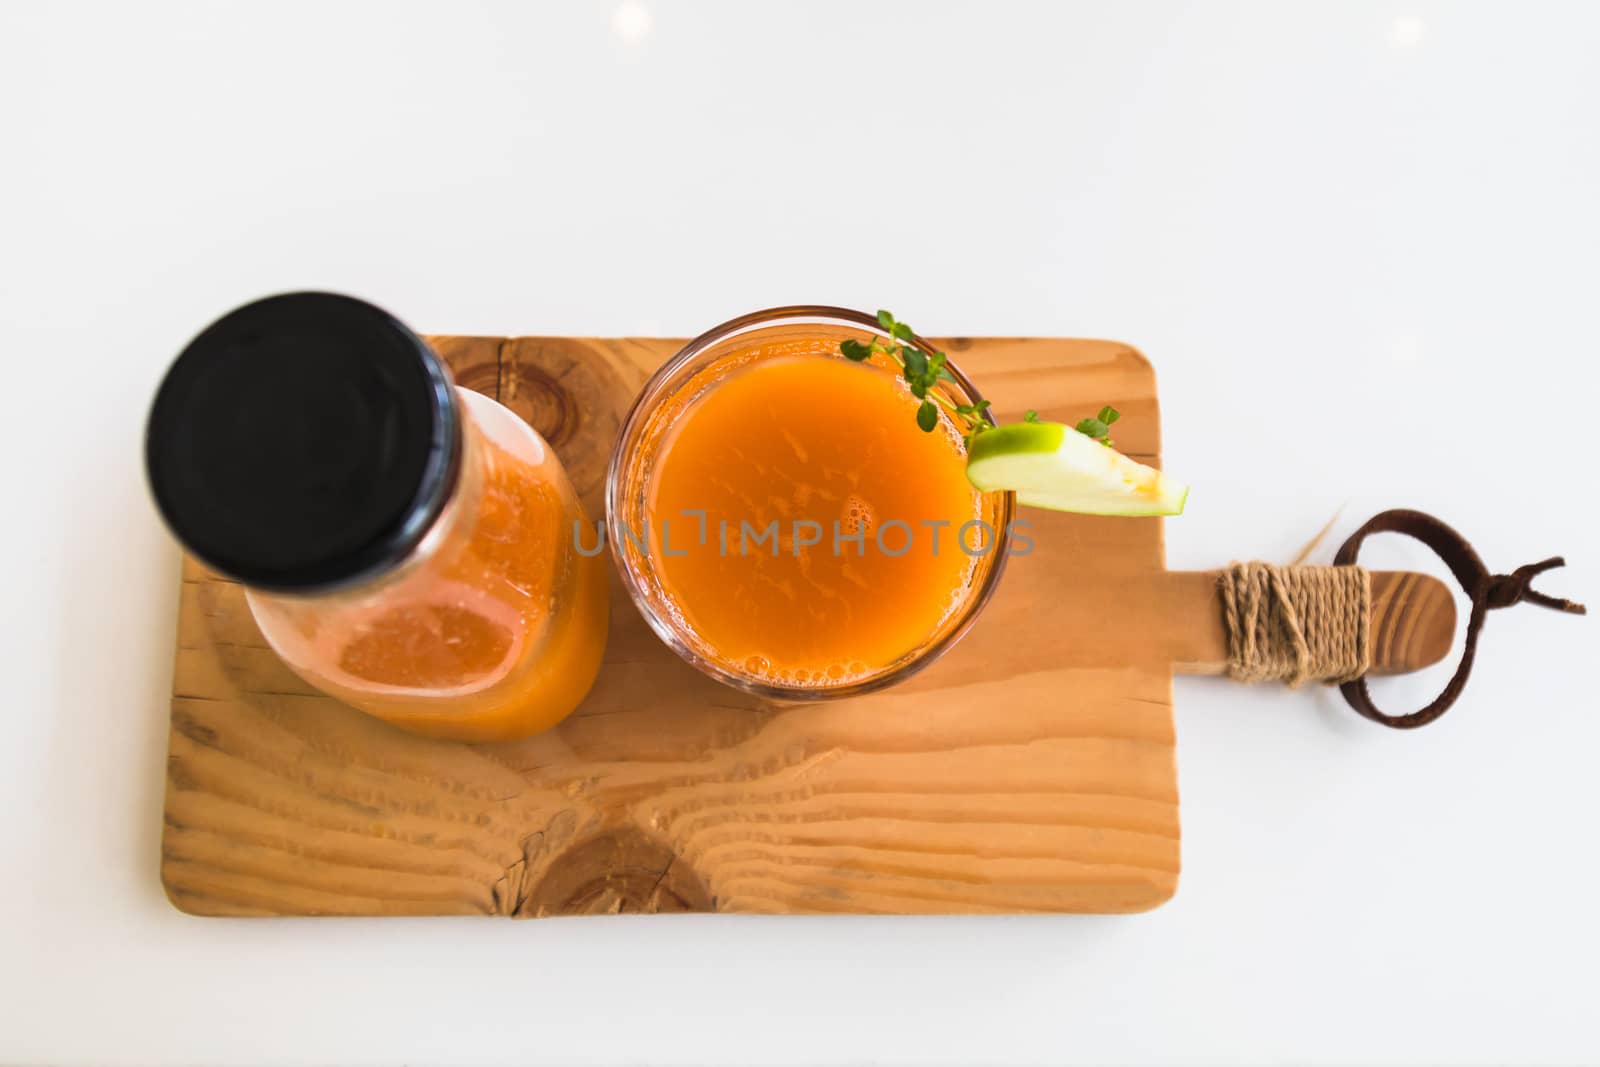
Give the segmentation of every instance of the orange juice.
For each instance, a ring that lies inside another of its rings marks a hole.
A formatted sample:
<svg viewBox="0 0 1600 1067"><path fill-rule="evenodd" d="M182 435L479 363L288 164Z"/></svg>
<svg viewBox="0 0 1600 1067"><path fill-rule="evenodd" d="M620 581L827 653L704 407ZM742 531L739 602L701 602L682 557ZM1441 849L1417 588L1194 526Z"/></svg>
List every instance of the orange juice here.
<svg viewBox="0 0 1600 1067"><path fill-rule="evenodd" d="M607 624L607 560L577 553L573 524L588 522L568 480L545 444L510 411L477 394L461 389L460 401L473 426L455 501L417 551L417 559L376 583L343 596L307 598L247 590L251 608L276 651L307 680L344 701L414 732L463 740L494 740L521 736L553 726L582 700L598 672Z"/></svg>
<svg viewBox="0 0 1600 1067"><path fill-rule="evenodd" d="M934 432L923 432L913 418L917 403L893 369L875 362L857 365L838 357L837 339L818 336L757 341L728 358L732 369L691 403L670 414L645 491L653 573L673 611L715 659L745 677L788 687L830 686L865 678L893 665L927 642L964 601L981 548L993 549L996 531L979 528L985 514L980 495L966 479L964 447L956 428L943 418Z"/></svg>

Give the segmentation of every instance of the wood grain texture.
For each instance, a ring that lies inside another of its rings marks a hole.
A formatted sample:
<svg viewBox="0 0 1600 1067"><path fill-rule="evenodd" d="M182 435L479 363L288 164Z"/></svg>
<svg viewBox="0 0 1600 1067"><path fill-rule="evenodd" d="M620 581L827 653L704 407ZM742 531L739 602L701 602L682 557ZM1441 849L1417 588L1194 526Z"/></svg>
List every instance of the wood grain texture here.
<svg viewBox="0 0 1600 1067"><path fill-rule="evenodd" d="M781 913L1142 911L1169 898L1179 875L1179 840L1169 649L1141 638L1163 606L1161 522L1033 514L1035 552L1012 559L1000 592L969 635L941 661L890 692L822 705L775 708L706 679L662 646L614 582L612 627L603 674L585 705L557 729L517 743L471 746L412 738L318 694L287 669L263 642L237 586L187 562L183 574L161 873L171 899L183 911L211 915L573 914L712 910ZM534 424L560 453L588 506L599 512L607 453L628 404L650 371L681 345L670 340L434 337L461 384L496 396ZM1149 462L1160 454L1155 377L1132 348L1102 341L953 339L943 344L983 385L1003 419L1030 407L1063 419L1111 402L1123 412L1118 444ZM1093 616L1071 610L1073 602L1114 606Z"/></svg>

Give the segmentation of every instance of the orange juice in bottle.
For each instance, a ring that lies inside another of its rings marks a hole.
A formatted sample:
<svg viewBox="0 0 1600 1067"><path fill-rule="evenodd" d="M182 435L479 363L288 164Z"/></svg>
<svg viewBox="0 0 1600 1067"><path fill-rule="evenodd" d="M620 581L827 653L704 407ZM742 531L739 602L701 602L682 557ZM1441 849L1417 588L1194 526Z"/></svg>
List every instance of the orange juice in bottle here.
<svg viewBox="0 0 1600 1067"><path fill-rule="evenodd" d="M607 627L606 562L577 551L579 529L589 521L555 454L522 420L487 397L455 388L431 348L399 322L371 305L334 294L297 293L262 300L227 315L198 336L173 364L156 397L147 434L147 469L158 508L185 548L213 569L244 584L252 613L272 648L304 679L348 704L417 734L469 741L505 740L549 728L577 708L598 673Z"/></svg>

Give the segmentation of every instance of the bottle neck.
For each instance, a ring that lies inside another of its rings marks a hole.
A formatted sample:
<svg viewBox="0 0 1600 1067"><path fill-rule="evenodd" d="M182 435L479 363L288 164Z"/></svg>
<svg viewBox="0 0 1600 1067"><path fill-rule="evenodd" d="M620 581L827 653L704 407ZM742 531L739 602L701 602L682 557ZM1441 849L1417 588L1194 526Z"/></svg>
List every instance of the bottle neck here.
<svg viewBox="0 0 1600 1067"><path fill-rule="evenodd" d="M456 474L444 504L415 548L393 568L377 576L368 584L378 586L400 580L464 545L471 539L479 514L485 479L485 444L468 408L457 397L459 434Z"/></svg>

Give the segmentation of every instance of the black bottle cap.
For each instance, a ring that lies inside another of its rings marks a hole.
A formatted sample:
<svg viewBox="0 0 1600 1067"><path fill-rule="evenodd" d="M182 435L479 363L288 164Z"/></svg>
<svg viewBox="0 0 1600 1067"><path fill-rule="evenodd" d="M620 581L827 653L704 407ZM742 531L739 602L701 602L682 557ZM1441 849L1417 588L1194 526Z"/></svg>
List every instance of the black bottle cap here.
<svg viewBox="0 0 1600 1067"><path fill-rule="evenodd" d="M308 592L359 582L395 565L417 546L449 499L460 463L460 418L449 374L426 343L386 312L352 297L306 291L271 297L234 310L199 334L176 359L157 392L145 435L149 483L162 517L184 546L209 567L252 586L275 591Z"/></svg>

